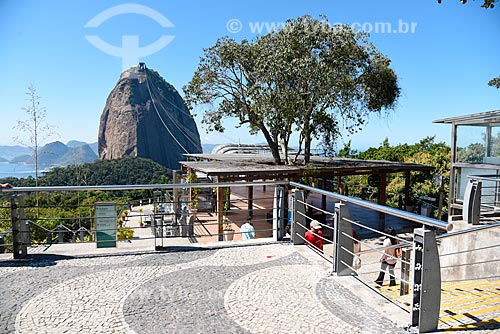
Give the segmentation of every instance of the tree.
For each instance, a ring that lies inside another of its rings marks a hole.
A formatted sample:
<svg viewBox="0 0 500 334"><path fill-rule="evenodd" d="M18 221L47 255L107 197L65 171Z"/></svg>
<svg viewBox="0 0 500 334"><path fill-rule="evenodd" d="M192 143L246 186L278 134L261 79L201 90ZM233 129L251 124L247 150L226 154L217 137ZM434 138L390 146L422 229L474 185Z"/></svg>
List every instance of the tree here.
<svg viewBox="0 0 500 334"><path fill-rule="evenodd" d="M192 80L184 89L186 100L190 107L197 104L209 104L214 107L205 112L203 122L209 130L223 131L222 118L237 117L241 125L249 124L251 134L259 131L264 135L276 163L282 163L279 146L287 163L288 161L288 146L293 130L300 133L298 148L304 148L304 163L310 160L312 140L321 138L325 148L332 148L342 128L352 133L358 131L366 121L369 113L379 113L384 109L393 109L400 92L395 72L389 68L390 60L382 55L367 39L367 35L343 25L331 26L324 16L321 21L306 15L289 21L282 30L272 32L251 42L244 40L239 43L226 37L219 39L213 47L206 49Z"/></svg>
<svg viewBox="0 0 500 334"><path fill-rule="evenodd" d="M281 163L276 138L270 132L265 120L263 113L265 109L263 102L265 90L261 79L257 78L256 66L263 66L258 62L262 50L258 50L261 45L243 40L239 43L227 37L218 39L213 47L204 50L204 55L191 81L183 89L185 93L185 100L190 108L197 104L215 104L215 109L209 109L205 111L202 123L207 125L207 131L214 131L223 132L222 118L233 117L239 120L240 125L249 124L250 133L255 134L260 130L266 139L276 163Z"/></svg>
<svg viewBox="0 0 500 334"><path fill-rule="evenodd" d="M481 7L486 8L494 8L494 3L498 1L496 0L484 0L483 5L482 3ZM459 0L462 4L466 4L467 2L467 0ZM436 0L439 2L437 3L442 3L442 0Z"/></svg>
<svg viewBox="0 0 500 334"><path fill-rule="evenodd" d="M14 138L15 141L32 149L34 155L35 167L35 186L38 186L38 182L39 178L38 173L38 158L39 148L45 140L55 134L57 134L51 129L54 128L45 122L46 114L46 109L40 105L40 97L37 93L36 88L31 84L26 93L28 96L27 100L28 104L22 108L28 115L28 119L23 121L18 121L17 128L19 131L28 133L29 137L28 142L22 140L19 136Z"/></svg>
<svg viewBox="0 0 500 334"><path fill-rule="evenodd" d="M493 87L497 87L495 88L500 89L500 77L496 77L498 78L493 78L493 79L489 81L488 85Z"/></svg>

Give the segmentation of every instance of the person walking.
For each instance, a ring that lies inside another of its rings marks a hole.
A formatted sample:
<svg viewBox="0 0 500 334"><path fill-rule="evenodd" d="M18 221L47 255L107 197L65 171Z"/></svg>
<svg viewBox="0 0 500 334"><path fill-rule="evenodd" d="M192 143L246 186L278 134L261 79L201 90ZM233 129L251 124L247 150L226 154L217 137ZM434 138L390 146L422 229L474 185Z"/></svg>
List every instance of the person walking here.
<svg viewBox="0 0 500 334"><path fill-rule="evenodd" d="M387 269L390 277L390 282L389 286L395 286L396 284L395 275L395 271L394 271L397 260L396 252L396 248L391 248L389 249L385 249L380 258L381 266L380 271L375 283L382 286L384 281L385 273ZM384 239L383 247L388 247L396 245L398 243L396 237L396 232L393 227L389 226L387 229L388 236Z"/></svg>

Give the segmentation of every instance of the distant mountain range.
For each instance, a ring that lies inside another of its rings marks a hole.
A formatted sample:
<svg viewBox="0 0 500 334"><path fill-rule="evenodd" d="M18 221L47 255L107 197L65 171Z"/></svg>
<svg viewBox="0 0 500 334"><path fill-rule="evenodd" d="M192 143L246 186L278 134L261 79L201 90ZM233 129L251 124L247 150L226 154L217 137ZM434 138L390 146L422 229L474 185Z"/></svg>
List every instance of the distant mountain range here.
<svg viewBox="0 0 500 334"><path fill-rule="evenodd" d="M98 157L98 143L88 143L80 141L71 140L65 144L59 141L52 142L39 149L39 165L48 167L54 165L64 166L78 164L95 161ZM34 164L35 163L32 149L24 146L15 145L11 146L4 146L0 145L0 163ZM202 144L203 153L211 153L214 147L221 145L219 144Z"/></svg>
<svg viewBox="0 0 500 334"><path fill-rule="evenodd" d="M89 144L84 142L71 140L66 144L58 141L47 144L39 149L38 154L38 162L40 166L45 166L47 167L55 165L59 166L76 165L88 162L93 162L98 158L97 149L97 142ZM17 146L0 146L0 162L6 163L29 164L35 164L35 158L32 149L26 147L15 145Z"/></svg>

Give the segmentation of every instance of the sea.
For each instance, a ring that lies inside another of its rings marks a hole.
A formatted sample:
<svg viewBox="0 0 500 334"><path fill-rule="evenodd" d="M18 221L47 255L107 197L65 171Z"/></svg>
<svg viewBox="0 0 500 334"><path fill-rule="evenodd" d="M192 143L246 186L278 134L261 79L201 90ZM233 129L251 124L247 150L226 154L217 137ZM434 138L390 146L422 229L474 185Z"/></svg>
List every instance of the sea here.
<svg viewBox="0 0 500 334"><path fill-rule="evenodd" d="M8 177L25 178L30 176L35 177L35 165L30 165L6 163L0 163L0 179ZM39 167L39 175L42 175L41 169Z"/></svg>

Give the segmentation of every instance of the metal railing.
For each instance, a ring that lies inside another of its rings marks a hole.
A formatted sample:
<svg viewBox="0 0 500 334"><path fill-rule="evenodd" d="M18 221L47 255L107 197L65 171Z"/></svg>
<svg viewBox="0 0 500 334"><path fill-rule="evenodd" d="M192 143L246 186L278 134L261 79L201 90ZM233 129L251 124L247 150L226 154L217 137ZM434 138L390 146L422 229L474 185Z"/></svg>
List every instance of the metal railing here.
<svg viewBox="0 0 500 334"><path fill-rule="evenodd" d="M461 310L442 309L451 305L447 299L442 304L442 298L453 298L447 295L442 296L449 284L459 283L472 285L473 295L472 300L480 300L484 303L498 301L498 295L492 287L486 295L478 296L481 290L474 287L476 281L486 286L489 282L497 287L500 277L498 249L500 242L498 229L500 222L494 221L487 225L471 227L465 223L456 222L452 224L407 212L381 206L375 203L330 192L291 182L296 189L292 191L293 243L299 245L309 243L304 236L312 219L321 219L322 230L333 229L332 235L321 252L309 245L315 251L332 264L333 271L339 276L351 276L373 290L378 292L408 313L410 318L409 325L417 327L418 332L431 332L437 329L438 325L450 327L454 318L458 317L463 325L464 318L477 323L477 327L495 323L497 317L486 315L486 320L471 316L482 312L476 304L460 306L463 313L454 317L449 315ZM384 232L388 226L395 227L398 233L393 244L383 243L390 235ZM485 312L492 312L500 307L496 305L483 306ZM381 257L392 260L394 266L381 265ZM466 230L452 231L454 225L465 225ZM317 214L306 214L307 209L314 210ZM402 249L400 257L396 255L395 249ZM397 281L396 287L387 283ZM467 307L474 307L473 311L468 311ZM383 283L381 279L382 274L386 279ZM360 248L354 249L357 242ZM308 194L305 200L304 192Z"/></svg>
<svg viewBox="0 0 500 334"><path fill-rule="evenodd" d="M94 191L119 192L122 197L132 190L153 190L157 192L168 191L170 195L163 200L167 212L155 212L154 207L159 195L130 200L135 206L125 219L122 227L113 226L110 230L142 233L140 240L155 239L155 248L172 238L203 239L217 241L225 239L224 226L229 222L235 229L232 234L236 240L242 237L239 228L251 214L257 237L279 240L285 236L286 223L290 224L290 238L294 245L306 245L311 242L305 237L312 219L320 221L322 232L312 231L310 237L321 241L320 247L310 245L312 249L329 262L337 276L350 276L383 295L392 291L391 300L409 314L409 325L417 327L420 333L437 330L439 319L441 283L453 281L447 269L467 266L446 261L461 254L470 254L471 250L443 252L444 244L449 240L475 233L482 233L498 227L498 223L475 227L466 231L452 231L452 224L359 199L292 182L229 182L225 183L167 184L125 186L16 188L3 190L2 194L10 194L10 205L0 209L11 211L12 229L1 234L12 238L12 243L3 242L4 246L13 248L15 257L23 257L27 252L20 248L34 243L30 236L44 232L45 238L37 238L42 244L59 243L97 243L97 232L107 232L106 228L96 228L94 207L91 214L75 217L62 216L34 217L37 208L25 204L25 199L35 191L49 196L67 191L90 192ZM182 196L186 197L190 187L214 189L219 196L209 210L189 210L189 201L181 200ZM269 188L254 197L250 190L261 186ZM222 187L231 189L229 198L220 197ZM394 227L399 234L395 237L385 232L388 226ZM498 242L481 247L486 251L498 248ZM373 284L379 273L384 273L386 280ZM391 237L398 241L391 245L383 244L383 240ZM68 222L88 222L86 226L69 226ZM392 265L381 267L380 257L386 258ZM117 210L115 214L105 218L118 219L121 210ZM125 199L116 201L117 206L124 206ZM386 283L395 281L399 284L394 288ZM401 257L397 255L396 249L403 249ZM46 222L52 222L55 226L47 227ZM284 186L293 188L289 194ZM482 263L473 263L474 269ZM284 220L288 209L289 219ZM146 223L144 227L139 226L139 222ZM120 241L118 236L110 241ZM479 278L497 277L483 275Z"/></svg>
<svg viewBox="0 0 500 334"><path fill-rule="evenodd" d="M11 217L10 222L4 219L3 227L8 223L12 225L12 243L7 243L3 237L0 241L2 249L13 252L15 258L26 257L28 246L77 243L95 243L99 248L99 233L106 235L105 242L136 241L155 240L154 248L163 247L168 244L168 238L187 237L192 242L216 241L229 240L230 236L235 240L244 239L254 233L239 232L240 227L250 219L254 227L255 238L267 238L278 239L278 233L284 233L284 227L277 227L284 224L284 212L276 209L277 204L276 189L287 182L221 182L217 183L133 185L47 187L20 187L2 190L3 198L10 198L10 204L0 209L8 212ZM100 218L108 221L108 225L99 227L94 203L84 202L85 198L93 196L97 193L107 193L102 198L112 197L108 202L112 202L117 209ZM204 206L204 210L196 210L190 197L190 188L207 189L206 193L219 193L219 198L211 201L210 207ZM73 192L78 192L79 202L74 201L67 204L34 204L33 194L37 193L40 201ZM129 192L148 189L151 197L130 198ZM221 188L230 189L228 198L223 198ZM259 191L261 185L267 191ZM283 189L280 196L283 200ZM257 194L253 196L254 189Z"/></svg>
<svg viewBox="0 0 500 334"><path fill-rule="evenodd" d="M378 292L382 287L387 290L395 287L383 284L383 276L389 275L389 282L399 281L399 295L405 296L406 300L397 299L391 300L410 314L409 325L418 327L419 332L427 332L436 330L438 325L440 290L441 283L435 230L450 231L454 228L451 224L415 214L380 205L372 202L350 197L304 185L291 182L293 199L288 202L292 204L292 238L294 245L311 244L305 236L312 218L316 216L322 219L322 229L328 227L333 231L326 246L321 252L323 257L332 263L333 270L339 276L351 276ZM387 226L392 226L401 233L405 230L411 231L409 238L395 237L384 232ZM395 239L394 244L383 244L381 240L390 237ZM395 249L405 248L404 256L397 257ZM359 242L362 251L354 251L354 242ZM362 266L357 268L356 257L362 258ZM381 265L381 257L387 262ZM396 274L395 268L400 270L400 275ZM308 194L305 200L304 191ZM404 304L410 305L409 310ZM316 215L310 212L316 210ZM305 213L309 208L310 214ZM356 238L352 234L361 236Z"/></svg>

